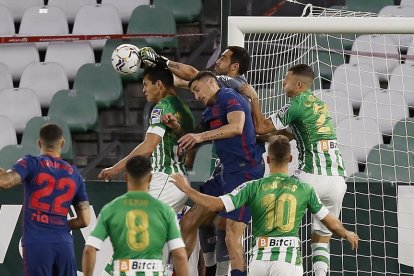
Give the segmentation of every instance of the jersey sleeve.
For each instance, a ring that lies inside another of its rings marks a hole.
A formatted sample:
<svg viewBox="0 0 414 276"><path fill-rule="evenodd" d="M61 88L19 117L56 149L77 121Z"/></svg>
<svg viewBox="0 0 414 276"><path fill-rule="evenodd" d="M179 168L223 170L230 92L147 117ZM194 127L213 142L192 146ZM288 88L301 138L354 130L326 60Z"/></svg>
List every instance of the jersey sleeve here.
<svg viewBox="0 0 414 276"><path fill-rule="evenodd" d="M232 93L220 93L219 97L220 105L223 111L225 111L225 115L226 114L236 111L243 111L244 113L244 109L242 103L240 102L241 98L242 97L237 97L237 95Z"/></svg>
<svg viewBox="0 0 414 276"><path fill-rule="evenodd" d="M77 169L74 167L73 166L74 172L74 176L78 189L73 200L73 204L75 204L80 202L89 201L88 198L86 191L86 187L85 183Z"/></svg>
<svg viewBox="0 0 414 276"><path fill-rule="evenodd" d="M103 243L108 236L108 230L105 217L105 213L108 206L104 206L104 207L101 211L98 217L95 225L92 231L86 241L86 245L89 245L99 250L101 249Z"/></svg>
<svg viewBox="0 0 414 276"><path fill-rule="evenodd" d="M220 87L231 88L237 91L240 91L240 87L246 83L239 80L228 76L222 75L218 75L217 78L219 86Z"/></svg>
<svg viewBox="0 0 414 276"><path fill-rule="evenodd" d="M240 185L230 193L219 197L222 201L225 207L226 212L229 212L239 208L245 205L248 205L252 196L254 193L253 189L255 185L251 185L252 182L247 182Z"/></svg>
<svg viewBox="0 0 414 276"><path fill-rule="evenodd" d="M37 159L30 155L27 155L22 158L18 160L14 166L13 165L12 170L19 174L23 183L26 182L30 182L30 180L37 171L38 167L38 163Z"/></svg>
<svg viewBox="0 0 414 276"><path fill-rule="evenodd" d="M311 187L311 191L307 207L310 211L310 212L316 216L316 218L320 220L324 218L328 215L329 211L322 203L319 198L316 192L313 187Z"/></svg>
<svg viewBox="0 0 414 276"><path fill-rule="evenodd" d="M166 207L168 228L167 231L167 244L170 251L175 250L175 249L185 247L185 245L181 237L181 233L179 229L179 224L175 213L170 207Z"/></svg>
<svg viewBox="0 0 414 276"><path fill-rule="evenodd" d="M153 133L161 137L163 137L167 128L165 124L162 123L162 119L161 118L164 114L168 113L168 108L165 104L161 103L157 103L159 104L155 105L151 112L150 118L149 121L149 126L147 130L147 133Z"/></svg>
<svg viewBox="0 0 414 276"><path fill-rule="evenodd" d="M299 117L300 111L298 101L291 101L293 102L287 104L280 109L275 113L270 116L270 120L271 119L274 126L275 126L276 130L280 130L287 129L289 125Z"/></svg>

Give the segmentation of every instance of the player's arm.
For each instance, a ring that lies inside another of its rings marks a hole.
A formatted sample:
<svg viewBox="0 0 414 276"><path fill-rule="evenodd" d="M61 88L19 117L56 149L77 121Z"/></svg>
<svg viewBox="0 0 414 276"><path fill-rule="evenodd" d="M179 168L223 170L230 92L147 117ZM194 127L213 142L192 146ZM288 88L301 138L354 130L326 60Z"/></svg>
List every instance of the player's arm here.
<svg viewBox="0 0 414 276"><path fill-rule="evenodd" d="M5 189L9 189L14 187L22 183L21 177L18 173L13 170L9 170L7 171L1 168L0 169L0 188Z"/></svg>
<svg viewBox="0 0 414 276"><path fill-rule="evenodd" d="M82 271L84 276L93 276L93 271L95 266L96 260L96 253L97 249L94 247L89 245L86 245L83 252L82 265Z"/></svg>
<svg viewBox="0 0 414 276"><path fill-rule="evenodd" d="M76 213L76 217L74 218L69 219L68 222L69 227L71 230L83 228L88 226L90 222L90 218L89 203L88 201L83 201L74 205L74 208Z"/></svg>
<svg viewBox="0 0 414 276"><path fill-rule="evenodd" d="M185 135L178 140L180 146L184 149L191 149L195 145L206 141L222 139L229 138L242 134L245 120L245 113L242 111L232 111L227 114L227 118L228 124L222 126L216 129L207 131L200 133L194 134L196 133L190 133Z"/></svg>
<svg viewBox="0 0 414 276"><path fill-rule="evenodd" d="M353 250L358 248L358 244L359 238L357 234L351 231L346 230L340 220L336 218L336 217L329 213L320 221L332 232L342 238L347 240L350 244Z"/></svg>
<svg viewBox="0 0 414 276"><path fill-rule="evenodd" d="M173 264L174 269L177 276L189 276L188 263L188 259L186 251L184 247L183 247L172 250Z"/></svg>
<svg viewBox="0 0 414 276"><path fill-rule="evenodd" d="M143 156L150 157L153 152L156 148L156 147L160 142L162 138L158 134L152 133L147 133L144 141L131 151L128 155L118 162L113 166L109 168L103 169L98 176L99 179L111 179L123 171L125 167L128 160L133 157L138 155Z"/></svg>
<svg viewBox="0 0 414 276"><path fill-rule="evenodd" d="M224 209L224 205L221 199L213 196L209 196L201 193L192 188L190 184L185 176L181 174L172 174L170 177L172 178L173 182L182 192L186 193L191 200L196 204L201 206L213 212L217 212Z"/></svg>
<svg viewBox="0 0 414 276"><path fill-rule="evenodd" d="M174 79L174 86L176 87L183 88L188 90L189 89L188 85L189 81L184 80L180 78L175 75L173 75Z"/></svg>

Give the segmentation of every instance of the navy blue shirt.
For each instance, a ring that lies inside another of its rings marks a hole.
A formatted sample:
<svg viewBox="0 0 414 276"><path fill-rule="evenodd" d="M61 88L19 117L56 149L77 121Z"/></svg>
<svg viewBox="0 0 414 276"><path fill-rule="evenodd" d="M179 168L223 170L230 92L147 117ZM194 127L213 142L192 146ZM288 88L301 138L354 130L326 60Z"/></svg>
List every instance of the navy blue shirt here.
<svg viewBox="0 0 414 276"><path fill-rule="evenodd" d="M238 93L234 89L228 88L221 88L216 95L216 100L212 106L208 106L204 111L202 117L204 123L208 124L211 129L216 129L224 125L228 124L227 118L227 114L236 111L241 111L245 113L245 121L242 134L230 138L222 139L218 139L213 141L216 148L216 152L223 166L223 173L227 173L239 171L247 171L261 163L263 150L256 142L256 136L249 103Z"/></svg>
<svg viewBox="0 0 414 276"><path fill-rule="evenodd" d="M56 243L73 243L73 239L70 233L70 229L67 222L67 216L71 205L84 201L88 201L84 182L77 169L66 162L62 159L46 155L36 156L27 155L15 164L12 169L20 175L24 189L23 222L23 230L22 245Z"/></svg>

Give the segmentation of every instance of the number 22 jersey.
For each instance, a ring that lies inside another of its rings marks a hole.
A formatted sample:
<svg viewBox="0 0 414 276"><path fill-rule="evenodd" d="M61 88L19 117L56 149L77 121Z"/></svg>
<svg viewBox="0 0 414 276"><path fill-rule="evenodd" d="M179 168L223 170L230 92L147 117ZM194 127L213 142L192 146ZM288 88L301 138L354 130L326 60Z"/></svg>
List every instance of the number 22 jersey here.
<svg viewBox="0 0 414 276"><path fill-rule="evenodd" d="M73 239L70 233L70 229L68 225L67 218L70 206L84 201L88 201L84 182L77 169L60 158L44 155L38 156L26 155L15 164L12 169L20 175L24 189L23 222L23 228L22 245L56 243L73 243Z"/></svg>

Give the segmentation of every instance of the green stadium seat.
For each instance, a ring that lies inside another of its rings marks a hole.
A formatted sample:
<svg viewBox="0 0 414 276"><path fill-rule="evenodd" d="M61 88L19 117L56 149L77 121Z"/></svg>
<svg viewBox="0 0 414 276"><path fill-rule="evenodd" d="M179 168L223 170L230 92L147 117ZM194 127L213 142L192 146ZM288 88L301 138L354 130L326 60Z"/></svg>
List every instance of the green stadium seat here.
<svg viewBox="0 0 414 276"><path fill-rule="evenodd" d="M409 151L414 153L414 120L412 119L406 119L398 122L395 126L393 130L392 137L392 141L393 145L396 150L405 151Z"/></svg>
<svg viewBox="0 0 414 276"><path fill-rule="evenodd" d="M315 72L320 72L320 74L323 80L331 80L333 72L340 65L345 63L345 56L341 53L333 51L318 51L313 53L319 62L319 68L318 70L316 63L313 67L315 68L313 68Z"/></svg>
<svg viewBox="0 0 414 276"><path fill-rule="evenodd" d="M28 154L34 155L38 155L40 153L38 148L27 145L7 145L0 150L0 167L7 170L12 168L12 167L17 161L18 160Z"/></svg>
<svg viewBox="0 0 414 276"><path fill-rule="evenodd" d="M98 119L98 112L95 100L93 96L87 93L78 93L73 90L60 90L53 96L49 109L48 116L52 118L58 117L64 119L69 127L72 133L83 133L97 129Z"/></svg>
<svg viewBox="0 0 414 276"><path fill-rule="evenodd" d="M348 182L352 181L355 182L367 182L369 181L369 177L367 173L365 172L356 172L349 176L346 180Z"/></svg>
<svg viewBox="0 0 414 276"><path fill-rule="evenodd" d="M391 145L386 145L382 144L376 146L372 148L368 155L367 160L367 164L366 171L369 177L375 180L379 181L402 182L407 183L411 183L414 179L414 155L411 153L394 149Z"/></svg>
<svg viewBox="0 0 414 276"><path fill-rule="evenodd" d="M392 5L394 5L394 0L346 0L346 6L348 10L353 11L359 11L377 13L385 6Z"/></svg>
<svg viewBox="0 0 414 276"><path fill-rule="evenodd" d="M141 5L134 9L130 18L127 30L127 34L177 34L176 24L172 12L168 9L161 5L153 6L155 5ZM178 48L178 42L176 37L147 37L145 40L147 45L159 50L166 48Z"/></svg>
<svg viewBox="0 0 414 276"><path fill-rule="evenodd" d="M65 144L61 152L61 157L66 160L73 160L73 152L72 139L69 127L63 119L56 117L52 118L48 117L35 117L28 121L23 132L21 144L25 146L36 148L37 146L37 142L39 138L39 131L41 127L49 123L53 123L58 125L63 131L63 136L65 140Z"/></svg>
<svg viewBox="0 0 414 276"><path fill-rule="evenodd" d="M213 144L209 143L205 144L203 144L197 149L192 170L188 171L188 176L191 182L199 182L197 183L204 182L211 177L211 166L212 152Z"/></svg>
<svg viewBox="0 0 414 276"><path fill-rule="evenodd" d="M80 94L86 93L92 95L95 99L98 108L108 108L118 103L122 97L123 89L121 77L119 75L110 64L101 64L98 63L94 64L84 64L77 72L74 82L74 90Z"/></svg>
<svg viewBox="0 0 414 276"><path fill-rule="evenodd" d="M318 46L323 48L324 49L329 49L338 51L347 50L351 50L353 43L354 39L355 41L356 35L354 34L328 34L330 35L324 34L316 34L316 38L317 44Z"/></svg>
<svg viewBox="0 0 414 276"><path fill-rule="evenodd" d="M155 0L154 3L156 6L160 4L171 10L177 23L181 24L182 23L190 23L195 22L200 20L201 13L202 9L202 0L182 0L178 1L164 0Z"/></svg>
<svg viewBox="0 0 414 276"><path fill-rule="evenodd" d="M147 44L145 40L140 38L136 39L108 39L106 42L102 52L101 60L101 64L111 64L111 57L113 52L115 48L122 44L131 44L136 46L140 48L147 46ZM138 71L134 74L130 75L122 74L118 74L121 76L122 80L129 81L137 81L141 79L142 79L143 69L138 69Z"/></svg>

